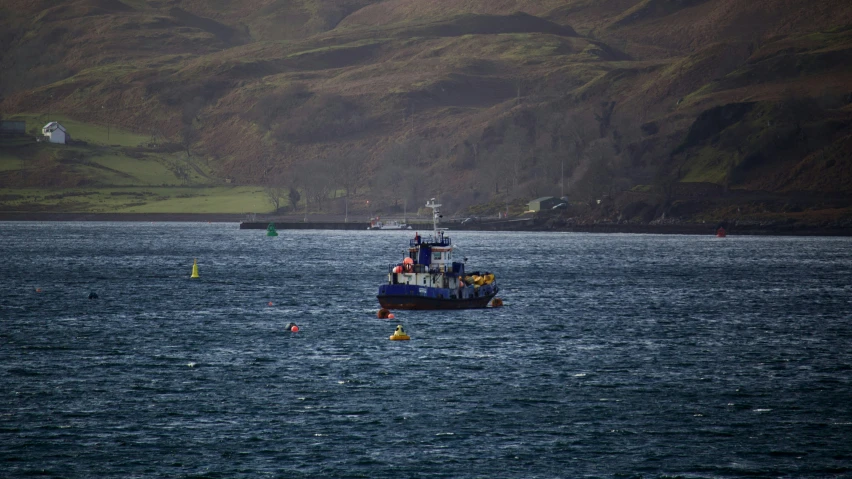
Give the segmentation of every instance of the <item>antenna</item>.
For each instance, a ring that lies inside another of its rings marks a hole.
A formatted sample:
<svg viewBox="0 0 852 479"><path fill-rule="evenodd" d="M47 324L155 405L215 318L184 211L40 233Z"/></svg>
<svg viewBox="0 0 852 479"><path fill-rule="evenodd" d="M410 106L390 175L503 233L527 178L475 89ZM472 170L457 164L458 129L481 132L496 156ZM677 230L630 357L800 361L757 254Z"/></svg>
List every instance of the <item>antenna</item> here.
<svg viewBox="0 0 852 479"><path fill-rule="evenodd" d="M438 230L437 225L439 220L442 216L439 209L442 205L435 202L435 198L431 198L426 204L425 206L432 209L433 213L433 231L434 237L437 241L438 235Z"/></svg>

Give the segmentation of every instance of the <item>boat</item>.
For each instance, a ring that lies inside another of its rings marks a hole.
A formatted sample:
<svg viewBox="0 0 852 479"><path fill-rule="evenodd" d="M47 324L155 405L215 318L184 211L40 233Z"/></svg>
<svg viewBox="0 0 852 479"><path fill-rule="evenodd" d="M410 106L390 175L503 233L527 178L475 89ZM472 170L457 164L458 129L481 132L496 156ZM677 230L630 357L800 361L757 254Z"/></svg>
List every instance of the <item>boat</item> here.
<svg viewBox="0 0 852 479"><path fill-rule="evenodd" d="M366 229L371 230L398 230L411 229L413 228L405 223L401 223L394 220L386 221L382 221L379 217L375 217L370 219L370 226Z"/></svg>
<svg viewBox="0 0 852 479"><path fill-rule="evenodd" d="M467 271L465 261L454 261L452 241L438 225L441 205L433 198L425 204L433 212L433 231L431 237L425 238L416 233L409 243L407 255L401 262L388 265L387 283L380 286L377 298L382 307L386 309L421 310L435 310L485 308L500 290L493 274L489 272Z"/></svg>

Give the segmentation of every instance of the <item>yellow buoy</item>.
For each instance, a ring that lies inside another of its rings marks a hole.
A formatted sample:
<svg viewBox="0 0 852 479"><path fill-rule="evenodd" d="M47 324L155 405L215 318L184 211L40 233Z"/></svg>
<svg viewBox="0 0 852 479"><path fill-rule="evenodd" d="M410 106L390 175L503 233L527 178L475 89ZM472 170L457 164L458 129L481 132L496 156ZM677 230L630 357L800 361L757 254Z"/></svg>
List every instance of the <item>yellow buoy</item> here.
<svg viewBox="0 0 852 479"><path fill-rule="evenodd" d="M405 332L402 327L402 325L398 325L396 329L393 334L388 338L391 340L410 340L410 336L408 336Z"/></svg>
<svg viewBox="0 0 852 479"><path fill-rule="evenodd" d="M198 278L200 277L198 271L197 259L198 258L194 259L194 263L192 269L191 279Z"/></svg>

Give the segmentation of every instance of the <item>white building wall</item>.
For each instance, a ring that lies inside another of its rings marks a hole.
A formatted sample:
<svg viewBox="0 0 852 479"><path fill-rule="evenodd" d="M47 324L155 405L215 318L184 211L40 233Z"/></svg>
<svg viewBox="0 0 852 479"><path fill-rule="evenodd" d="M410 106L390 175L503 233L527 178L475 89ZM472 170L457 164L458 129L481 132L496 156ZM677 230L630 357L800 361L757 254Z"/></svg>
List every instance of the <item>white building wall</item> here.
<svg viewBox="0 0 852 479"><path fill-rule="evenodd" d="M66 144L66 136L64 132L58 128L51 132L47 135L51 143L57 143Z"/></svg>

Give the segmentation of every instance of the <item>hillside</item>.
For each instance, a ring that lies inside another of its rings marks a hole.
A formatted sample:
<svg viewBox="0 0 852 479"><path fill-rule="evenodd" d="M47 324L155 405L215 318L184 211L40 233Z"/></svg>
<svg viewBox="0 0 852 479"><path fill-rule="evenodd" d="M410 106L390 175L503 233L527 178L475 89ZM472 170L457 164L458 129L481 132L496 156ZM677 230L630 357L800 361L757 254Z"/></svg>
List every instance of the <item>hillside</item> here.
<svg viewBox="0 0 852 479"><path fill-rule="evenodd" d="M57 115L90 127L114 127L141 137L132 154L197 172L177 183L195 186L221 184L226 179L240 185L293 188L316 209L336 213L347 193L355 204L389 212L437 195L455 212L476 205L499 205L545 195L567 194L577 206L611 197L613 207L581 210L588 219L648 221L674 217L698 221L731 220L734 212L752 211L752 220L847 221L852 181L849 170L852 139L852 6L845 1L761 0L753 2L690 0L498 0L341 0L332 2L264 0L214 2L195 0L9 0L0 5L0 72L0 111L4 118L31 118L28 128ZM78 144L75 159L34 144L23 150L0 144L0 158L42 158L31 162L7 163L0 187L13 188L113 187L121 180L81 166L99 153ZM33 179L59 177L59 183Z"/></svg>

